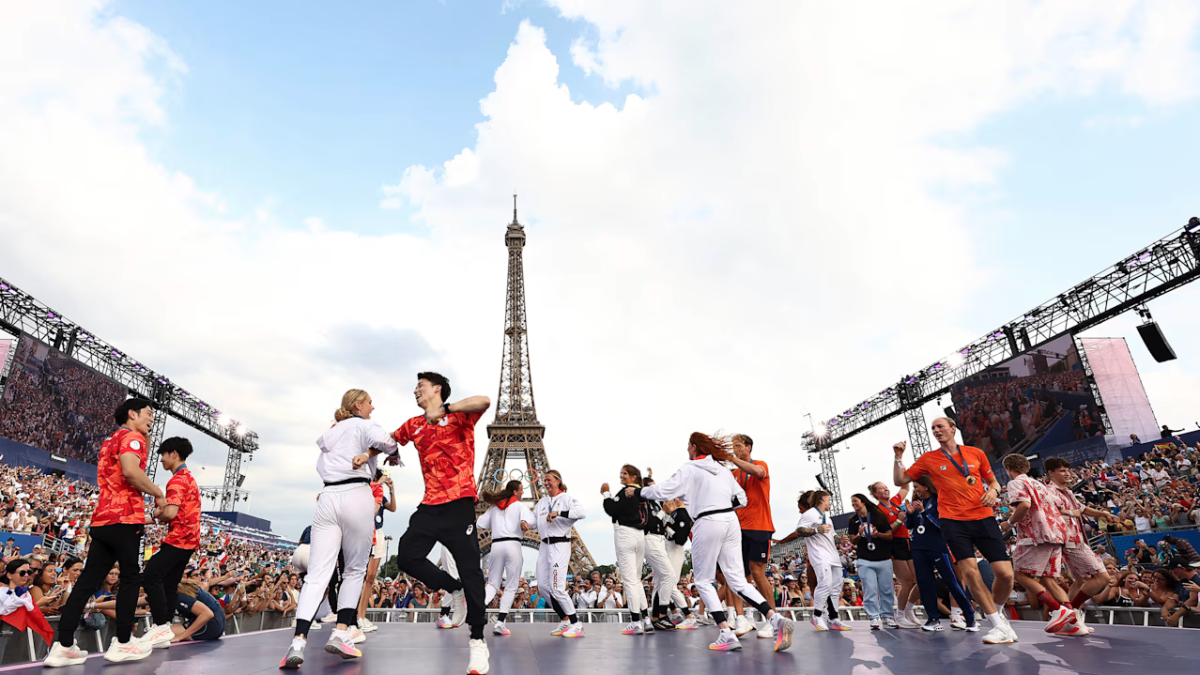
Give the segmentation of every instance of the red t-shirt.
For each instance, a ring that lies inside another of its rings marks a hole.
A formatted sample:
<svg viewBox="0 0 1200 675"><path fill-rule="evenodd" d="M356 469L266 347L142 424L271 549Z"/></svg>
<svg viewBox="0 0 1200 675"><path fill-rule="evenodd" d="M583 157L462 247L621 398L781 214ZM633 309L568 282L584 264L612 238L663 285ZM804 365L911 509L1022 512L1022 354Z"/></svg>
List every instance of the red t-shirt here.
<svg viewBox="0 0 1200 675"><path fill-rule="evenodd" d="M878 505L887 518L889 526L894 524L898 519L901 523L900 527L893 531L893 538L906 539L910 539L910 533L903 524L907 513L899 494L892 496L887 503L882 502Z"/></svg>
<svg viewBox="0 0 1200 675"><path fill-rule="evenodd" d="M185 465L177 470L167 484L165 504L178 506L178 510L174 519L170 521L168 534L162 542L177 548L194 550L199 548L200 542L201 501L196 481Z"/></svg>
<svg viewBox="0 0 1200 675"><path fill-rule="evenodd" d="M995 478L987 458L983 451L975 447L960 445L957 452L951 455L961 468L965 459L968 473L975 478L975 485L970 485L967 480L939 448L921 455L905 472L913 481L923 475L930 475L938 492L939 515L947 520L966 521L994 518L994 508L981 505L981 500L987 489L987 483Z"/></svg>
<svg viewBox="0 0 1200 675"><path fill-rule="evenodd" d="M754 460L752 464L762 467L766 473L764 478L760 479L739 469L733 473L737 481L746 493L748 502L746 506L735 511L740 522L740 529L745 530L774 532L774 528L770 508L770 477L768 468L765 462Z"/></svg>
<svg viewBox="0 0 1200 675"><path fill-rule="evenodd" d="M436 505L467 497L476 498L477 494L474 473L474 427L482 416L482 412L468 413L448 413L436 425L428 426L424 415L414 416L393 433L394 439L402 446L412 441L417 449L425 483L425 493L422 504Z"/></svg>
<svg viewBox="0 0 1200 675"><path fill-rule="evenodd" d="M142 492L129 484L123 474L119 458L122 454L132 453L138 456L140 468L144 471L147 464L148 452L146 439L142 434L122 426L105 440L100 451L97 466L97 483L99 487L99 495L91 522L92 527L116 524L145 524L145 512Z"/></svg>

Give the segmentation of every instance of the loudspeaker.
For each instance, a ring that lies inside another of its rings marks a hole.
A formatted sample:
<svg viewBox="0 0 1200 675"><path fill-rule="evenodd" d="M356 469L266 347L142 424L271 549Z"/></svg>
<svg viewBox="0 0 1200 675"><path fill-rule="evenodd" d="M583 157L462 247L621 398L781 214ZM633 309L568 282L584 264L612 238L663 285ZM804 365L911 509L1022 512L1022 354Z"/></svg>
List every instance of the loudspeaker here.
<svg viewBox="0 0 1200 675"><path fill-rule="evenodd" d="M1175 352L1169 344L1156 322L1149 322L1138 327L1138 331L1148 350L1158 363L1173 360L1177 358Z"/></svg>

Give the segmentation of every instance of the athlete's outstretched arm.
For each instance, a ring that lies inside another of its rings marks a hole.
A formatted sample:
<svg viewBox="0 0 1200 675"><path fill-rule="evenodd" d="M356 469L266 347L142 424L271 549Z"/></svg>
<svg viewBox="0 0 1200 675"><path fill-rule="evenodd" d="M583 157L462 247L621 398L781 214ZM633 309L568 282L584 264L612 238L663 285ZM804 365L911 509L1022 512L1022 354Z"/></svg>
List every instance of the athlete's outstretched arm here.
<svg viewBox="0 0 1200 675"><path fill-rule="evenodd" d="M913 480L906 473L902 457L904 451L906 447L906 442L902 442L894 444L893 448L895 455L895 461L893 467L893 476L894 484L899 487L904 487Z"/></svg>
<svg viewBox="0 0 1200 675"><path fill-rule="evenodd" d="M462 413L482 412L487 410L490 406L490 399L486 396L479 395L466 398L454 403L449 404L449 412Z"/></svg>
<svg viewBox="0 0 1200 675"><path fill-rule="evenodd" d="M632 492L636 492L644 499L659 501L666 501L670 499L683 497L683 486L682 471L677 471L668 479L640 489L626 488L626 495L630 497Z"/></svg>

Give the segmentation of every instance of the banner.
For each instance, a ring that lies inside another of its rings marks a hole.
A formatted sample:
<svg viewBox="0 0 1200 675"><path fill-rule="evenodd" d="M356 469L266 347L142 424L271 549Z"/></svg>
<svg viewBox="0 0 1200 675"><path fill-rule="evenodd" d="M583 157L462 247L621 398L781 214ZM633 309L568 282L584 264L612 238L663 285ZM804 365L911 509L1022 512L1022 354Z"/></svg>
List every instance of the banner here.
<svg viewBox="0 0 1200 675"><path fill-rule="evenodd" d="M1159 426L1126 342L1123 338L1080 338L1081 343L1090 365L1114 435L1128 443L1132 442L1131 436L1136 435L1140 440L1149 441L1159 435Z"/></svg>

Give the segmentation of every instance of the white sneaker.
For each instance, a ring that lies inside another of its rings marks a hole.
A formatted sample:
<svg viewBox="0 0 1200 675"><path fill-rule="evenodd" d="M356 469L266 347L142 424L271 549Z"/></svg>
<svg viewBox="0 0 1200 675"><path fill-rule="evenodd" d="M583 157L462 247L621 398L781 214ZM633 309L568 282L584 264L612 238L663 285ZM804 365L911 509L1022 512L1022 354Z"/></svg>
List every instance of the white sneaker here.
<svg viewBox="0 0 1200 675"><path fill-rule="evenodd" d="M507 636L511 634L511 632L506 626L504 622L500 621L496 621L493 626L493 634L500 636Z"/></svg>
<svg viewBox="0 0 1200 675"><path fill-rule="evenodd" d="M814 614L811 618L811 622L814 628L819 631L829 631L829 626L824 616L818 616Z"/></svg>
<svg viewBox="0 0 1200 675"><path fill-rule="evenodd" d="M673 612L669 614L669 620L677 626L685 620L685 617L681 613L677 612Z"/></svg>
<svg viewBox="0 0 1200 675"><path fill-rule="evenodd" d="M884 617L883 622L886 627L890 629L898 629L899 627L896 621L893 617Z"/></svg>
<svg viewBox="0 0 1200 675"><path fill-rule="evenodd" d="M584 636L584 630L583 623L578 623L571 624L568 630L564 631L561 636L565 638L580 638Z"/></svg>
<svg viewBox="0 0 1200 675"><path fill-rule="evenodd" d="M695 630L699 627L696 619L689 617L681 622L676 626L677 630Z"/></svg>
<svg viewBox="0 0 1200 675"><path fill-rule="evenodd" d="M1085 623L1085 614L1083 609L1076 609L1076 624L1089 634L1094 633L1095 629Z"/></svg>
<svg viewBox="0 0 1200 675"><path fill-rule="evenodd" d="M1061 607L1050 614L1050 620L1044 628L1044 631L1048 633L1057 633L1067 626L1076 622L1077 616L1073 609Z"/></svg>
<svg viewBox="0 0 1200 675"><path fill-rule="evenodd" d="M165 649L170 647L171 641L174 636L170 623L160 625L153 625L139 640L149 645L153 648Z"/></svg>
<svg viewBox="0 0 1200 675"><path fill-rule="evenodd" d="M903 612L903 618L912 623L917 625L918 627L922 625L922 622L918 618L915 613L915 609L908 609Z"/></svg>
<svg viewBox="0 0 1200 675"><path fill-rule="evenodd" d="M124 643L119 642L116 637L113 637L109 648L105 654L105 660L112 662L137 661L147 658L153 652L153 647L149 644L131 638L128 642Z"/></svg>
<svg viewBox="0 0 1200 675"><path fill-rule="evenodd" d="M88 652L82 649L76 644L69 647L65 647L56 641L53 644L48 654L43 662L44 667L62 667L85 664Z"/></svg>
<svg viewBox="0 0 1200 675"><path fill-rule="evenodd" d="M792 645L792 638L794 631L794 621L777 612L770 621L775 637L774 651L779 652L786 651Z"/></svg>
<svg viewBox="0 0 1200 675"><path fill-rule="evenodd" d="M452 610L451 617L454 628L464 624L467 616L467 608L464 591L460 589L452 594Z"/></svg>
<svg viewBox="0 0 1200 675"><path fill-rule="evenodd" d="M770 639L774 640L776 636L775 631L770 621L768 621L764 626L757 631L757 637L761 639Z"/></svg>
<svg viewBox="0 0 1200 675"><path fill-rule="evenodd" d="M299 669L303 663L304 659L303 655L306 644L306 640L302 637L296 636L291 643L287 652L279 664L279 669Z"/></svg>
<svg viewBox="0 0 1200 675"><path fill-rule="evenodd" d="M709 645L709 650L730 651L741 650L742 646L735 632L731 629L722 629L717 640Z"/></svg>
<svg viewBox="0 0 1200 675"><path fill-rule="evenodd" d="M625 635L644 635L644 629L640 620L637 620L627 625L627 627L621 633Z"/></svg>
<svg viewBox="0 0 1200 675"><path fill-rule="evenodd" d="M485 641L481 639L471 639L469 643L470 657L467 672L470 675L486 675L489 671L489 651Z"/></svg>
<svg viewBox="0 0 1200 675"><path fill-rule="evenodd" d="M696 623L699 625L715 625L715 620L711 616L706 614L695 619Z"/></svg>
<svg viewBox="0 0 1200 675"><path fill-rule="evenodd" d="M358 620L359 627L364 633L378 631L378 626L368 619L364 617L364 618Z"/></svg>
<svg viewBox="0 0 1200 675"><path fill-rule="evenodd" d="M322 628L322 624L320 622L314 621L310 624L310 630L319 630Z"/></svg>
<svg viewBox="0 0 1200 675"><path fill-rule="evenodd" d="M331 613L325 617L323 617L320 621L324 623L336 623L337 619L336 613Z"/></svg>
<svg viewBox="0 0 1200 675"><path fill-rule="evenodd" d="M1016 641L1016 637L1010 628L1005 625L997 625L983 637L982 641L987 644L1004 644L1011 643Z"/></svg>
<svg viewBox="0 0 1200 675"><path fill-rule="evenodd" d="M571 623L563 619L560 623L552 633L551 632L552 636L562 636L564 632L565 632L571 628Z"/></svg>
<svg viewBox="0 0 1200 675"><path fill-rule="evenodd" d="M734 624L733 628L736 635L739 638L753 630L755 627L744 615L737 615Z"/></svg>
<svg viewBox="0 0 1200 675"><path fill-rule="evenodd" d="M345 660L361 658L362 652L353 646L353 641L348 630L344 635L338 635L339 631L334 630L327 642L324 648L327 653L334 654Z"/></svg>
<svg viewBox="0 0 1200 675"><path fill-rule="evenodd" d="M882 622L879 617L870 617L869 621L869 625L871 630L880 630Z"/></svg>
<svg viewBox="0 0 1200 675"><path fill-rule="evenodd" d="M455 628L452 619L449 615L442 615L437 619L436 624L438 628L446 629L450 629Z"/></svg>
<svg viewBox="0 0 1200 675"><path fill-rule="evenodd" d="M967 626L964 614L952 614L950 623L952 629L959 630L966 630Z"/></svg>
<svg viewBox="0 0 1200 675"><path fill-rule="evenodd" d="M347 631L351 644L358 644L366 641L366 637L363 631L358 626L350 626Z"/></svg>
<svg viewBox="0 0 1200 675"><path fill-rule="evenodd" d="M906 613L901 613L896 619L897 627L903 629L921 629L921 624L913 620L910 620Z"/></svg>

